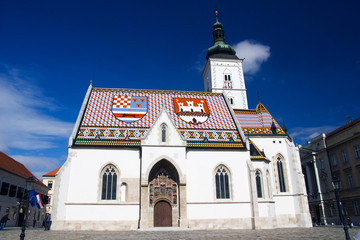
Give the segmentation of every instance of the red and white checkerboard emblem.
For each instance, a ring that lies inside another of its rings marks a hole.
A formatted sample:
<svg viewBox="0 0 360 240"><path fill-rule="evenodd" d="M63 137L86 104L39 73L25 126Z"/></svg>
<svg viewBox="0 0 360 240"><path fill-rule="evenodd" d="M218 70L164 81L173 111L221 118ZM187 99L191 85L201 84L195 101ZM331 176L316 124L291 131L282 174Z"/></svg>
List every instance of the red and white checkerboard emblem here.
<svg viewBox="0 0 360 240"><path fill-rule="evenodd" d="M126 96L119 96L121 95L114 97L113 108L130 108L131 98L125 95Z"/></svg>
<svg viewBox="0 0 360 240"><path fill-rule="evenodd" d="M112 111L116 118L117 118L122 121L127 122L131 122L136 121L142 118L147 112L147 97L143 96L132 96L130 97L126 95L119 95L114 97Z"/></svg>

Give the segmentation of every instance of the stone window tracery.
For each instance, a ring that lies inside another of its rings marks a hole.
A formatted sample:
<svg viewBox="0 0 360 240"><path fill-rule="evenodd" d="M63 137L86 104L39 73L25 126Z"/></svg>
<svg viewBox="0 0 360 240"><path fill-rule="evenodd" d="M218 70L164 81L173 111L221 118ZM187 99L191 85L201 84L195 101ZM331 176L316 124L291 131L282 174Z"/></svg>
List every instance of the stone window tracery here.
<svg viewBox="0 0 360 240"><path fill-rule="evenodd" d="M230 197L229 177L229 171L222 165L220 165L216 170L215 175L216 193L216 198L219 199L229 199Z"/></svg>
<svg viewBox="0 0 360 240"><path fill-rule="evenodd" d="M105 167L104 168L101 174L102 176L102 185L101 200L116 200L117 185L117 181L118 171L114 165L110 164Z"/></svg>

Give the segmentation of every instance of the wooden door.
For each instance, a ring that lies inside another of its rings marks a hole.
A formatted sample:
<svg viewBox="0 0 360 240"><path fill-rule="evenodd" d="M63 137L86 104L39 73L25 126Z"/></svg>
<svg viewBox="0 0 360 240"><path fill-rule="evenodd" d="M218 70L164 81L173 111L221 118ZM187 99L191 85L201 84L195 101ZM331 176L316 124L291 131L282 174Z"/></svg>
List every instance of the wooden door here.
<svg viewBox="0 0 360 240"><path fill-rule="evenodd" d="M154 227L171 227L172 225L172 209L171 205L168 202L164 201L159 201L154 207Z"/></svg>

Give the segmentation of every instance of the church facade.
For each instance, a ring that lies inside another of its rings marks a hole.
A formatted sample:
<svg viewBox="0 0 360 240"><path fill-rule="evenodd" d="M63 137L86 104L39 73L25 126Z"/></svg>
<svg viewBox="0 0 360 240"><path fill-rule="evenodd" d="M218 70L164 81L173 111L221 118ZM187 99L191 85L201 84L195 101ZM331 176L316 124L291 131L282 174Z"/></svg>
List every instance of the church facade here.
<svg viewBox="0 0 360 240"><path fill-rule="evenodd" d="M287 227L312 227L298 149L284 130L272 117L263 104L259 103L256 109L248 109L246 91L241 59L236 57L234 49L225 43L223 25L216 19L213 32L214 44L207 52L207 63L203 72L205 92L145 90L112 88L95 88L90 84L69 142L68 158L57 174L54 188L53 203L53 230L121 230L144 229L156 227L173 227L197 229L253 229Z"/></svg>

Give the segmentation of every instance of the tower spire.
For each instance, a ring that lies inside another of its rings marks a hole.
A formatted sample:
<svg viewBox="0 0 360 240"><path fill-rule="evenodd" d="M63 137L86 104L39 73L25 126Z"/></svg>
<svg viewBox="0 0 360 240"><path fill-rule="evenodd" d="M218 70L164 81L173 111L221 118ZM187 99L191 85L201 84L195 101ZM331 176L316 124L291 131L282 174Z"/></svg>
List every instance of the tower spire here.
<svg viewBox="0 0 360 240"><path fill-rule="evenodd" d="M234 49L229 45L225 43L225 38L224 34L223 25L219 22L218 11L215 11L216 22L213 25L213 35L214 45L208 49L207 56L206 54L206 59L209 59L209 57L221 58L234 59L238 59L238 58Z"/></svg>

